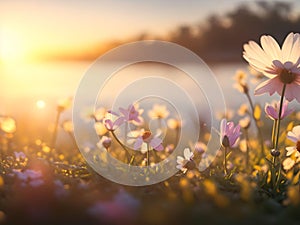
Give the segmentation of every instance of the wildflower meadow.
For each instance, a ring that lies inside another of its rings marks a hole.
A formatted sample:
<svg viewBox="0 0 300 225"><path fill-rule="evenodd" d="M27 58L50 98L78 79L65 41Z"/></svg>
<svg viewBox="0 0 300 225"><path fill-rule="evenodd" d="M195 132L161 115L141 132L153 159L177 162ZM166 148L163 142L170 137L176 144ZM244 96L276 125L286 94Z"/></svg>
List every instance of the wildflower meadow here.
<svg viewBox="0 0 300 225"><path fill-rule="evenodd" d="M207 153L208 149L207 143L211 137L210 131L204 129L196 143L190 143L181 150L182 154L173 159L177 173L164 181L154 184L137 187L124 185L113 182L99 175L85 159L79 150L73 132L72 118L62 119L62 116L72 108L73 98L68 98L57 101L56 118L47 140L37 139L26 145L21 145L15 135L18 133L18 122L9 115L1 115L0 120L1 129L0 156L0 224L7 224L198 224L202 223L217 224L257 224L295 224L299 222L300 186L299 180L300 144L300 34L290 32L281 47L272 36L262 35L259 43L246 40L241 54L249 65L249 71L242 71L236 68L236 74L232 74L232 88L236 88L236 93L244 96L244 103L235 109L227 109L226 114L218 116L219 127L215 128L219 136L219 148L215 157ZM92 123L99 138L98 143L88 143L84 146L79 146L95 164L104 162L108 154L130 167L151 168L171 156L179 141L181 129L185 125L184 121L174 115L166 105L155 103L148 109L143 108L138 104L133 102L113 110L101 106L89 111L83 109L81 117L88 123ZM65 151L57 142L58 132L67 134L65 141L72 147L70 151ZM253 95L268 95L268 102L257 103ZM200 162L208 166L203 170L198 169ZM251 89L250 82L255 82L257 88ZM150 120L156 121L151 126L146 122Z"/></svg>

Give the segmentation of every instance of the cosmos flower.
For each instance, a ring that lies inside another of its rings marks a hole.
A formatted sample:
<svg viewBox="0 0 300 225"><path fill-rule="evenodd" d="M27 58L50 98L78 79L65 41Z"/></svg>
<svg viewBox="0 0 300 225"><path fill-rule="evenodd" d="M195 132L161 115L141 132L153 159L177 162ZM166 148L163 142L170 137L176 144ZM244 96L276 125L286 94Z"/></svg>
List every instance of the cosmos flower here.
<svg viewBox="0 0 300 225"><path fill-rule="evenodd" d="M124 118L122 117L120 117L115 120L114 121L110 119L106 119L104 120L104 124L107 130L109 131L113 131L117 129L118 127L124 123Z"/></svg>
<svg viewBox="0 0 300 225"><path fill-rule="evenodd" d="M267 103L265 107L265 111L268 117L273 120L277 120L279 119L278 116L279 112L280 102L273 102L273 104L269 104ZM292 113L293 111L292 109L288 109L288 101L285 101L282 106L282 110L280 119L282 119L286 117Z"/></svg>
<svg viewBox="0 0 300 225"><path fill-rule="evenodd" d="M187 163L193 160L194 155L189 148L185 148L183 153L184 153L183 157L181 156L177 156L177 164L176 168L180 170L184 173L186 173L188 169L186 166Z"/></svg>
<svg viewBox="0 0 300 225"><path fill-rule="evenodd" d="M251 41L243 46L244 48L243 57L256 70L263 73L263 74L270 79L262 83L255 89L255 94L258 95L265 93L272 95L277 92L280 96L284 85L286 85L285 98L289 101L295 99L300 102L300 37L298 33L290 33L286 38L281 49L277 42L271 36L267 35L262 36L260 40L261 46L253 41Z"/></svg>
<svg viewBox="0 0 300 225"><path fill-rule="evenodd" d="M159 138L159 134L158 134L154 136L152 134L150 131L146 131L141 134L143 135L138 136L134 144L134 149L136 150L141 149L142 154L143 153L147 152L147 147L148 145L152 147L153 149L157 151L161 151L165 149L164 148L162 144L162 139Z"/></svg>
<svg viewBox="0 0 300 225"><path fill-rule="evenodd" d="M168 108L164 105L161 105L155 104L152 109L148 112L148 116L152 119L164 119L168 117L170 113L167 109Z"/></svg>
<svg viewBox="0 0 300 225"><path fill-rule="evenodd" d="M130 104L127 109L125 109L121 107L120 106L119 110L121 114L121 118L122 116L126 122L135 122L139 124L140 123L144 120L141 117L141 115L143 112L142 108L141 110L136 109L134 105Z"/></svg>
<svg viewBox="0 0 300 225"><path fill-rule="evenodd" d="M299 158L300 154L300 125L293 127L292 131L289 131L287 135L287 138L292 141L292 142L296 144L294 146L286 147L287 153L287 154L285 155L290 156L295 153L295 157Z"/></svg>
<svg viewBox="0 0 300 225"><path fill-rule="evenodd" d="M240 131L240 125L238 125L235 127L233 122L227 122L226 118L221 121L220 128L220 140L221 144L225 147L233 147L236 143L241 134Z"/></svg>

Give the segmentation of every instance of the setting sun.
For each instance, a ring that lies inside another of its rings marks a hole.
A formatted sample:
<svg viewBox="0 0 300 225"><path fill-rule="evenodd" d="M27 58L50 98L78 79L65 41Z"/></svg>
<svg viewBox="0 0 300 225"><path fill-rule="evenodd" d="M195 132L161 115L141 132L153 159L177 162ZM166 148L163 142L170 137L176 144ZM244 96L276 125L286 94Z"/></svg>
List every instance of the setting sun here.
<svg viewBox="0 0 300 225"><path fill-rule="evenodd" d="M45 101L41 100L38 100L36 103L36 107L40 109L41 109L45 108L46 104Z"/></svg>
<svg viewBox="0 0 300 225"><path fill-rule="evenodd" d="M0 49L0 61L7 63L12 62L24 60L25 56L25 47L23 43L22 44L22 39L20 35L16 32L12 30L7 29L3 28L5 29L1 29L1 34L0 38L1 42Z"/></svg>

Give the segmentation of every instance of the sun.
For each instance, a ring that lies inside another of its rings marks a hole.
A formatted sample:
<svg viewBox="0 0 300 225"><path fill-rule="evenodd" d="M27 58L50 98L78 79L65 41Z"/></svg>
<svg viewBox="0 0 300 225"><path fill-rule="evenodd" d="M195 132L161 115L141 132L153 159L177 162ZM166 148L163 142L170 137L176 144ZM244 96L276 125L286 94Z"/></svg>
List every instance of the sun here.
<svg viewBox="0 0 300 225"><path fill-rule="evenodd" d="M22 38L18 32L8 29L4 28L0 30L0 62L8 63L13 62L21 61L25 59L25 46L23 42L22 43Z"/></svg>
<svg viewBox="0 0 300 225"><path fill-rule="evenodd" d="M41 109L45 108L46 104L45 101L41 100L38 100L36 103L36 107L40 109Z"/></svg>

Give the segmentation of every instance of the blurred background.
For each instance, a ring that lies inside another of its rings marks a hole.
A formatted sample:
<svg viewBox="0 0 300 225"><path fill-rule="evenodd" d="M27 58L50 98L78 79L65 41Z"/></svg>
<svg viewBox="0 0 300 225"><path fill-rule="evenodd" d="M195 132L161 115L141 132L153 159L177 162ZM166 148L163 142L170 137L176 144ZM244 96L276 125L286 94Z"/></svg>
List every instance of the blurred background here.
<svg viewBox="0 0 300 225"><path fill-rule="evenodd" d="M228 107L232 107L243 101L243 97L236 97L232 103L229 99L237 93L232 87L232 79L237 69L247 69L247 65L242 58L242 45L250 40L258 41L261 34L269 34L274 36L280 44L290 31L300 32L300 1L293 0L279 1L240 1L236 0L226 1L221 0L199 1L195 0L185 1L178 0L168 1L127 1L115 0L111 1L93 0L82 1L42 0L0 0L0 115L10 115L16 119L18 128L17 135L25 131L27 135L21 136L25 143L33 137L45 138L47 134L40 131L42 127L44 131L55 119L56 106L58 99L74 96L81 78L94 60L109 50L122 44L134 41L154 39L174 42L186 47L198 54L210 67L216 75L222 86Z"/></svg>

